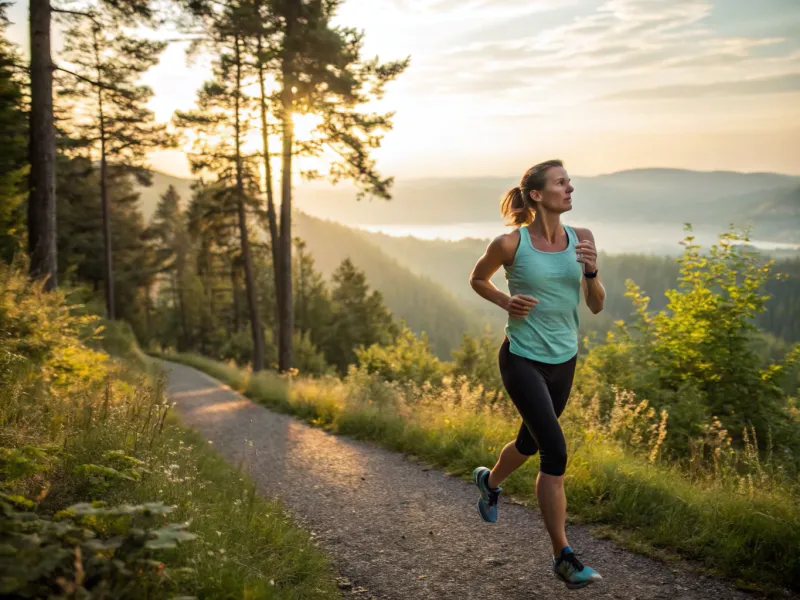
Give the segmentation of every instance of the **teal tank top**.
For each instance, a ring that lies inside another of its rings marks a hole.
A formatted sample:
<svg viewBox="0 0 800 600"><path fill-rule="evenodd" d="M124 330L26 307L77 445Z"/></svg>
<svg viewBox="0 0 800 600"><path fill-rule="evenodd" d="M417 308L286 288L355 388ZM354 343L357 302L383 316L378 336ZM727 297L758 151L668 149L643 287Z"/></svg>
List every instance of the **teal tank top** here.
<svg viewBox="0 0 800 600"><path fill-rule="evenodd" d="M530 310L526 318L508 318L505 332L510 344L509 350L514 354L544 363L557 364L570 360L578 352L578 307L581 290L582 264L578 262L575 248L577 237L572 227L564 225L569 244L564 251L544 252L533 248L527 226L519 228L520 239L512 265L505 268L510 295L523 294L538 299L538 304Z"/></svg>

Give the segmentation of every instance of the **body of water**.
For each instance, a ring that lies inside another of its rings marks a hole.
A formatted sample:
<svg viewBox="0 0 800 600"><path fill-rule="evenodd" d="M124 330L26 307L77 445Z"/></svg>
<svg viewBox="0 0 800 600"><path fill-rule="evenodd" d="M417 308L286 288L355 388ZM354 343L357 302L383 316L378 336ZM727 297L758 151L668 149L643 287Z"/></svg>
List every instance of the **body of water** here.
<svg viewBox="0 0 800 600"><path fill-rule="evenodd" d="M685 236L682 226L644 223L606 223L598 222L589 225L594 235L598 250L615 254L621 253L680 254L684 248L679 244ZM356 227L367 231L380 232L394 236L412 236L417 238L430 240L439 239L453 241L468 238L488 240L511 230L496 222L466 222L462 223L440 224L365 225ZM712 228L695 227L692 233L696 242L705 248L718 241L719 231ZM796 244L751 240L753 246L766 251L800 252L800 244Z"/></svg>

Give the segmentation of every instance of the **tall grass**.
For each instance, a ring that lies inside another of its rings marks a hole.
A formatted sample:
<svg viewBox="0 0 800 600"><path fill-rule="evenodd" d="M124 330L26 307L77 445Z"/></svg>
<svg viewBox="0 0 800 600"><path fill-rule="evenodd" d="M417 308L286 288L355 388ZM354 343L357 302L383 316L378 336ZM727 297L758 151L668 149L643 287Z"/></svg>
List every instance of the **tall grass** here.
<svg viewBox="0 0 800 600"><path fill-rule="evenodd" d="M109 324L101 331L98 319L77 315L60 292L46 294L23 275L0 264L0 526L0 596L67 598L83 597L146 598L202 597L207 598L324 599L340 597L330 565L306 532L291 523L278 502L259 498L250 479L224 462L211 447L178 423L165 397L163 373L136 346L126 325Z"/></svg>
<svg viewBox="0 0 800 600"><path fill-rule="evenodd" d="M570 451L566 482L571 520L603 526L602 531L631 548L661 556L692 559L704 572L732 577L741 588L768 590L778 588L800 589L800 505L797 485L762 467L752 446L743 452L734 451L719 426L708 426L707 451L718 459L689 473L661 457L667 419L625 392L619 394L611 420L602 423L590 400L573 399L562 420ZM334 432L377 442L390 449L412 454L455 475L467 476L476 465L492 465L504 444L515 437L520 419L502 408L488 409L480 400L480 390L471 390L464 381L448 381L439 389L388 383L353 368L345 380L286 377L271 373L256 374L194 355L172 355L164 357L199 368L270 408L295 415ZM539 462L535 456L504 483L504 491L535 504L534 486Z"/></svg>

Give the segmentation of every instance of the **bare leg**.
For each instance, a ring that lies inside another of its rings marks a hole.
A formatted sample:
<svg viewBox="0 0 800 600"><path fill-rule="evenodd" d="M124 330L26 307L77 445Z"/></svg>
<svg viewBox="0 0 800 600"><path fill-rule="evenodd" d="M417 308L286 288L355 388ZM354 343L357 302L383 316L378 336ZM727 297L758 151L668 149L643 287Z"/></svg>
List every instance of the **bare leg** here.
<svg viewBox="0 0 800 600"><path fill-rule="evenodd" d="M528 457L518 452L514 440L505 445L498 459L496 464L490 473L488 480L488 485L492 488L497 488L508 476L525 463Z"/></svg>
<svg viewBox="0 0 800 600"><path fill-rule="evenodd" d="M540 472L537 478L536 489L537 497L541 513L552 542L554 558L560 556L561 550L568 544L565 532L566 508L566 497L564 489L564 476L553 476Z"/></svg>

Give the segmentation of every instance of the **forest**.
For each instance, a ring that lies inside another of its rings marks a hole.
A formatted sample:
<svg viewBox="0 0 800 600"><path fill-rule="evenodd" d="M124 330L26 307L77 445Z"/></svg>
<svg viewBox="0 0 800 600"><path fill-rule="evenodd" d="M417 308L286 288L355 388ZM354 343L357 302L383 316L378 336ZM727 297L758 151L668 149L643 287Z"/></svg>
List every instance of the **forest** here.
<svg viewBox="0 0 800 600"><path fill-rule="evenodd" d="M4 390L0 414L0 509L17 557L33 556L25 576L0 578L0 592L76 594L80 586L128 593L136 571L160 599L187 590L210 596L276 585L269 568L284 573L277 586L299 597L335 597L327 561L276 507L257 498L256 489L173 419L156 358L191 364L235 386L256 400L336 433L369 439L459 473L476 457L487 460L518 421L496 368L506 314L477 297L467 280L487 241L434 242L366 233L303 213L293 201L300 177L349 182L373 203L392 200L394 178L379 170L373 153L392 126L392 112L371 112L370 106L407 68L410 60L383 62L363 55L363 32L330 24L340 2L265 0L175 2L165 13L140 0L111 1L68 8L31 2L31 63L5 38L0 39L0 378ZM577 456L571 508L582 518L615 527L630 547L667 548L758 590L800 589L797 558L800 476L800 303L800 257L775 259L746 245L747 231L723 230L712 247L699 247L688 228L680 256L600 255L599 268L608 296L600 316L582 309L580 365L564 427ZM136 29L170 21L192 43L191 52L213 55L213 75L197 93L195 106L160 124L148 106L153 91L139 81L170 43L142 37ZM184 147L195 178L189 189L168 185L146 220L140 196L156 176L146 158L152 149ZM203 549L156 560L155 550L189 545L202 533L232 541L258 531L218 579ZM186 471L208 480L191 500L169 471L174 455ZM281 565L257 561L276 545L275 527L290 532ZM65 49L54 62L49 37L53 20L67 28ZM172 510L151 500L165 489L180 509L171 525L160 519ZM510 488L532 496L533 469L510 481ZM27 522L53 542L31 548ZM326 159L326 173L303 170L308 157ZM14 572L14 560L3 554L0 575ZM50 551L47 573L31 566ZM299 117L312 118L314 125L302 136ZM200 534L180 524L198 517ZM238 507L227 531L226 506ZM159 575L174 566L174 579Z"/></svg>

